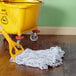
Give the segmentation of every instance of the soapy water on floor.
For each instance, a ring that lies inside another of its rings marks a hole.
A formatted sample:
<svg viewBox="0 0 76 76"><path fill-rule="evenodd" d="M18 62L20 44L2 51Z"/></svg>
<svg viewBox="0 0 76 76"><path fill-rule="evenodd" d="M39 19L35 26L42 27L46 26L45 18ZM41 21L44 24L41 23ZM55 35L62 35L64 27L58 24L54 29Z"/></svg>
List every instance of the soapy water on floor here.
<svg viewBox="0 0 76 76"><path fill-rule="evenodd" d="M30 48L25 49L25 51L16 57L16 59L15 63L20 64L18 65L22 64L27 66L36 67L37 67L41 69L48 69L48 66L53 67L59 66L59 65L63 64L62 61L63 61L62 56L63 58L65 53L60 47L56 46L57 47L51 47L50 49L42 50L34 50L28 49ZM14 61L11 57L10 62L14 62Z"/></svg>

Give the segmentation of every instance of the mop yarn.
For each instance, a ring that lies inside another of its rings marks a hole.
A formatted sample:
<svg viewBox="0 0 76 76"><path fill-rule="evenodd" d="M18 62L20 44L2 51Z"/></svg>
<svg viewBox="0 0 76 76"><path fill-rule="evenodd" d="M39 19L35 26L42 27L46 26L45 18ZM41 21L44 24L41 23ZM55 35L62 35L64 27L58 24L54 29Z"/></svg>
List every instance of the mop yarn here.
<svg viewBox="0 0 76 76"><path fill-rule="evenodd" d="M37 67L41 69L48 69L48 66L55 67L62 64L62 57L64 57L65 52L59 47L55 46L57 47L51 47L50 49L42 50L35 50L37 51L33 50L32 50L28 48L22 53L16 57L16 62L17 64L21 64L33 67ZM12 58L11 59L11 60L9 61L14 62Z"/></svg>

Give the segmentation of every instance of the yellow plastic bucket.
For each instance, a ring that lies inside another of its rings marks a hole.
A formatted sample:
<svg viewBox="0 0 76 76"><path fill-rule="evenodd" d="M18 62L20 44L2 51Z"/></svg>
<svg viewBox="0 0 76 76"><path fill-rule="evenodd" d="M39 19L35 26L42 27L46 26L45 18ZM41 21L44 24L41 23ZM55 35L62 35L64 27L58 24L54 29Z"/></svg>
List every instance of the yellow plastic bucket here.
<svg viewBox="0 0 76 76"><path fill-rule="evenodd" d="M27 32L34 30L37 30L38 19L40 10L40 7L43 2L39 1L29 2L25 0L22 1L22 0L21 1L23 2L21 2L18 0L13 0L15 1L11 0L4 0L4 2L0 2L0 24L7 33L11 34L15 34L20 35Z"/></svg>

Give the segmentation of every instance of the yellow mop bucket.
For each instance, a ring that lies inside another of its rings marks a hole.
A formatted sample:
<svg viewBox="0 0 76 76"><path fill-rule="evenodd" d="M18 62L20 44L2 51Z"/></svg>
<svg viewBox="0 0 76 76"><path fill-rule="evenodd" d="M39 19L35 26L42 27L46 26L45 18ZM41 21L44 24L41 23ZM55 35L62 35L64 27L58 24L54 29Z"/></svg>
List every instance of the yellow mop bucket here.
<svg viewBox="0 0 76 76"><path fill-rule="evenodd" d="M39 18L40 7L43 2L39 1L27 2L29 1L24 0L18 1L20 0L4 0L0 1L0 24L2 27L2 29L0 31L4 36L8 42L9 44L9 49L11 57L15 60L13 61L15 61L16 56L20 54L24 51L24 49L21 45L16 43L17 42L12 41L12 40L9 36L8 34L16 34L20 36L22 34L33 30L37 30L38 16ZM15 54L12 53L13 49L15 50Z"/></svg>
<svg viewBox="0 0 76 76"><path fill-rule="evenodd" d="M39 18L40 7L43 2L41 1L34 1L20 0L21 1L17 0L5 0L1 2L0 3L0 24L3 28L8 34L16 34L20 36L22 34L33 30L37 30L38 16Z"/></svg>

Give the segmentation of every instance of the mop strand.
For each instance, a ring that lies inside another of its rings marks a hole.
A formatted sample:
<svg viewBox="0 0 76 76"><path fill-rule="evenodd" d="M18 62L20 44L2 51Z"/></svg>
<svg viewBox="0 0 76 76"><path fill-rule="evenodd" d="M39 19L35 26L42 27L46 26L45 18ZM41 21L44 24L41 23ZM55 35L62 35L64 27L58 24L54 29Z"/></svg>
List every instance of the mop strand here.
<svg viewBox="0 0 76 76"><path fill-rule="evenodd" d="M62 57L64 57L65 52L59 47L55 46L57 47L51 47L50 49L42 50L32 50L28 48L22 53L16 57L16 59L15 63L20 64L27 65L25 66L37 67L41 69L48 69L48 66L55 67L62 64ZM14 62L12 58L9 60L12 62Z"/></svg>

